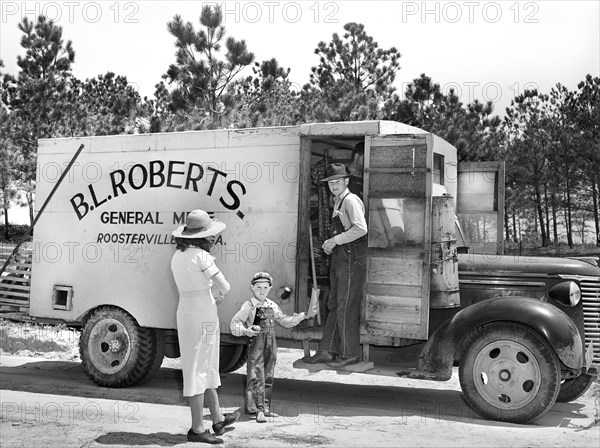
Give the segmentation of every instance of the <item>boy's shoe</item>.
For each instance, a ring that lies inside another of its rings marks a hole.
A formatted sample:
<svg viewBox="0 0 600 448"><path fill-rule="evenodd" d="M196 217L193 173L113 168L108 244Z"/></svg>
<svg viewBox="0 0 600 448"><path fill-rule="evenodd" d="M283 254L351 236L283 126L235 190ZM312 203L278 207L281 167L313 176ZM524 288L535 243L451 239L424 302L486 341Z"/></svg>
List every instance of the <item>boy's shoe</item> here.
<svg viewBox="0 0 600 448"><path fill-rule="evenodd" d="M263 411L260 411L257 413L256 420L259 423L263 423L267 422L267 419Z"/></svg>
<svg viewBox="0 0 600 448"><path fill-rule="evenodd" d="M217 437L213 434L206 430L202 433L197 433L190 429L187 434L187 440L190 442L195 442L213 444L218 444L223 443L223 439Z"/></svg>
<svg viewBox="0 0 600 448"><path fill-rule="evenodd" d="M223 415L224 419L223 421L216 423L212 425L213 430L216 435L221 435L225 432L224 428L236 422L239 418L240 414L236 410L236 412Z"/></svg>
<svg viewBox="0 0 600 448"><path fill-rule="evenodd" d="M264 412L264 416L267 417L279 417L279 415L277 413L273 412L268 409L267 408Z"/></svg>

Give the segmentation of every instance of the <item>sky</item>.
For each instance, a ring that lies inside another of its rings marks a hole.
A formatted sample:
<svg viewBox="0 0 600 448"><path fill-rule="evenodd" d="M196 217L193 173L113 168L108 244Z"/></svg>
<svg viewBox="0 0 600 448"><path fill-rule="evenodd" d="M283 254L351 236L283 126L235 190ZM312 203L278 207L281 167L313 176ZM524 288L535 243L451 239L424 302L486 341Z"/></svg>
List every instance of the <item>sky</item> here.
<svg viewBox="0 0 600 448"><path fill-rule="evenodd" d="M395 85L400 95L409 82L424 73L440 84L444 93L453 87L465 104L476 99L493 102L495 114L503 116L513 97L528 88L537 88L545 94L559 82L573 91L586 74L600 77L600 1L291 1L267 0L244 2L212 2L223 7L227 36L245 40L258 62L275 57L282 67L291 68L290 78L299 87L308 82L311 67L318 65L318 56L313 52L319 41L330 42L333 33L344 34L343 25L349 22L363 23L366 31L383 48L396 47L402 55ZM16 24L26 16L32 20L41 13L63 27L63 40L72 40L76 55L72 73L80 79L91 78L109 71L126 76L142 96L153 96L154 88L175 58L174 38L167 30L167 24L176 13L199 29L199 15L204 1L71 1L31 2L0 0L0 57L5 63L4 71L17 74L16 57L25 54L20 46L21 33ZM242 73L250 76L251 69L247 68Z"/></svg>

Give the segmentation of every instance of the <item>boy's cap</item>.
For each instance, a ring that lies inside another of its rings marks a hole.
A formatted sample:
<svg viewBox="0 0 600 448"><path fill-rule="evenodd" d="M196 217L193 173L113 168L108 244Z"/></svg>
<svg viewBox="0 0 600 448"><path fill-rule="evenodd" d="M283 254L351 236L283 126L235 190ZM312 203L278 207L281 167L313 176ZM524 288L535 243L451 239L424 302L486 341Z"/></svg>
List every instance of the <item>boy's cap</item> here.
<svg viewBox="0 0 600 448"><path fill-rule="evenodd" d="M272 276L269 273L265 272L258 272L252 276L251 285L253 285L261 281L266 281L268 282L270 286L272 286L273 280Z"/></svg>

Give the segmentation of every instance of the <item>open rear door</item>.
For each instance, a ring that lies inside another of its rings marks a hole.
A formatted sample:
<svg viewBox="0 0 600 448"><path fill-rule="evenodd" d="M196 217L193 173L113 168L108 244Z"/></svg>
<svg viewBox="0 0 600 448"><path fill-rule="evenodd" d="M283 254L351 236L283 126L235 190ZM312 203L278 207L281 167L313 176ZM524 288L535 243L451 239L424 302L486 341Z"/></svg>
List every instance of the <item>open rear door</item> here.
<svg viewBox="0 0 600 448"><path fill-rule="evenodd" d="M431 135L391 135L365 137L365 196L368 200L368 250L366 296L366 305L364 311L364 329L369 335L427 340L428 332L430 276L431 210L433 148Z"/></svg>
<svg viewBox="0 0 600 448"><path fill-rule="evenodd" d="M457 203L456 209L465 245L469 247L470 253L502 255L504 251L503 225L504 217L504 162L495 161L493 162L460 162L458 166Z"/></svg>

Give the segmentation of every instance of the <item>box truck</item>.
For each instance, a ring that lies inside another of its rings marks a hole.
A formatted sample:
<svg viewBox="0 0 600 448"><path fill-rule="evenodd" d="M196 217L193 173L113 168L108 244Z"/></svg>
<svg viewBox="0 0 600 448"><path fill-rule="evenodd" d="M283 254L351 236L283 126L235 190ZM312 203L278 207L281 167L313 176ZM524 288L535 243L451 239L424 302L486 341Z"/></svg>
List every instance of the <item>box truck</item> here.
<svg viewBox="0 0 600 448"><path fill-rule="evenodd" d="M525 423L543 416L556 401L571 401L582 395L593 381L600 357L600 269L596 260L503 256L504 165L500 162L457 164L457 149L433 134L394 121L366 121L362 122L320 123L283 127L51 139L39 140L36 204L43 204L62 174L66 175L35 226L31 270L21 280L31 279L30 292L9 300L16 278L4 275L0 284L0 303L14 307L17 300L29 300L24 308L32 319L42 322L58 322L81 328L80 355L87 374L99 385L113 387L132 386L150 380L166 357L179 357L176 328L177 289L169 268L175 246L171 232L185 221L187 212L200 207L228 226L213 246L217 264L231 284L231 292L219 306L222 372L237 370L245 363L246 341L231 335L228 322L250 294L249 280L256 271L269 271L274 278L273 297L287 314L306 310L313 290L319 288L323 320L328 291L328 259L319 249L325 237L331 211L327 184L320 182L327 163L348 163L355 145L364 143L363 199L368 226L367 274L361 310L362 361L347 370L444 381L451 377L453 366L458 366L460 382L467 403L484 418ZM293 329L278 329L279 346L315 348L322 335L322 326L315 320ZM66 173L75 151L83 143L84 149ZM324 365L309 366L298 360L297 368L329 368Z"/></svg>

